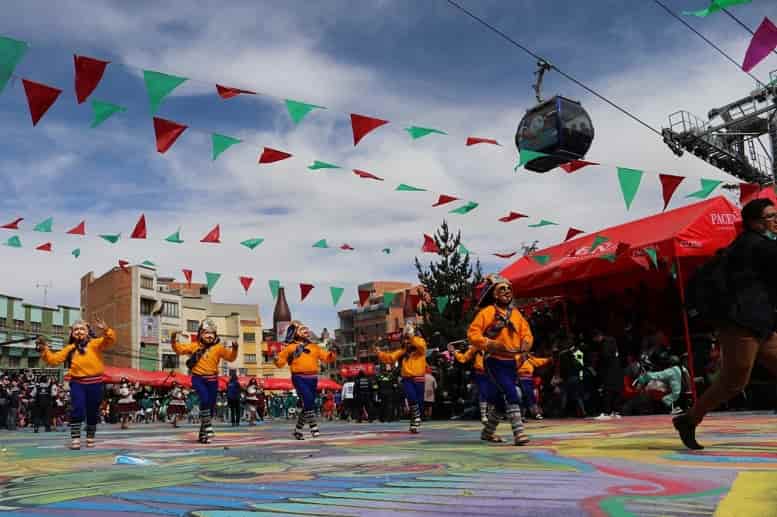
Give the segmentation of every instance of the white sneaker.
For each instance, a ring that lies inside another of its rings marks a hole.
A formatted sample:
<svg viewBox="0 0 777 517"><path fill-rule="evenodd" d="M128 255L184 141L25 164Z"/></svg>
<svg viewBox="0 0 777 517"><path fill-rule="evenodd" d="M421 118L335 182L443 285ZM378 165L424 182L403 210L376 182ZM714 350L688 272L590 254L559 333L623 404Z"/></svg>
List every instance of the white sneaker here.
<svg viewBox="0 0 777 517"><path fill-rule="evenodd" d="M612 416L603 413L593 419L597 420L608 420L612 418Z"/></svg>
<svg viewBox="0 0 777 517"><path fill-rule="evenodd" d="M622 417L619 413L615 412L614 411L611 415L611 417L618 419L622 418Z"/></svg>

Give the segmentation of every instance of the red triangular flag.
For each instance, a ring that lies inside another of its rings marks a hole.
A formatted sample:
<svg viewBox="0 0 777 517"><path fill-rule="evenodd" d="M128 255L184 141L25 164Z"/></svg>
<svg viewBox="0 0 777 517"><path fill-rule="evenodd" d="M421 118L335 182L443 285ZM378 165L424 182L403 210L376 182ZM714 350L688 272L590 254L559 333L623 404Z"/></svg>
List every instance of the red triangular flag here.
<svg viewBox="0 0 777 517"><path fill-rule="evenodd" d="M312 284L300 283L301 301L304 301L305 299L312 290L314 287Z"/></svg>
<svg viewBox="0 0 777 517"><path fill-rule="evenodd" d="M205 243L220 243L220 225L216 225L200 242Z"/></svg>
<svg viewBox="0 0 777 517"><path fill-rule="evenodd" d="M135 239L147 239L147 233L146 222L144 214L142 214L131 234L130 238Z"/></svg>
<svg viewBox="0 0 777 517"><path fill-rule="evenodd" d="M241 94L248 94L255 95L257 92L235 88L223 86L217 84L216 86L218 94L222 99L229 99Z"/></svg>
<svg viewBox="0 0 777 517"><path fill-rule="evenodd" d="M22 79L23 85L27 99L33 126L35 126L47 111L56 101L62 90L24 79Z"/></svg>
<svg viewBox="0 0 777 517"><path fill-rule="evenodd" d="M437 245L432 237L424 233L424 243L422 247L423 252L435 253L439 253L440 251Z"/></svg>
<svg viewBox="0 0 777 517"><path fill-rule="evenodd" d="M508 215L503 217L499 218L499 221L504 222L510 222L517 219L522 218L526 218L529 216L511 211L510 211Z"/></svg>
<svg viewBox="0 0 777 517"><path fill-rule="evenodd" d="M119 267L126 272L129 272L127 268L127 267L129 264L129 262L125 260L119 260L118 263Z"/></svg>
<svg viewBox="0 0 777 517"><path fill-rule="evenodd" d="M172 121L156 117L154 116L153 121L156 138L157 148L158 152L163 154L172 146L182 133L186 130L188 126L179 124Z"/></svg>
<svg viewBox="0 0 777 517"><path fill-rule="evenodd" d="M659 178L662 185L662 191L664 203L664 209L665 211L674 193L680 184L685 178L681 176L663 174L659 174Z"/></svg>
<svg viewBox="0 0 777 517"><path fill-rule="evenodd" d="M768 17L765 17L753 36L749 45L741 68L746 72L750 72L753 68L777 48L777 28Z"/></svg>
<svg viewBox="0 0 777 517"><path fill-rule="evenodd" d="M500 146L497 140L488 138L474 137L468 137L466 141L466 146L476 145L477 144L483 144L483 143L495 145Z"/></svg>
<svg viewBox="0 0 777 517"><path fill-rule="evenodd" d="M91 94L96 88L103 76L105 69L110 62L83 56L74 55L75 81L75 90L78 104L83 103Z"/></svg>
<svg viewBox="0 0 777 517"><path fill-rule="evenodd" d="M560 165L560 169L561 168L568 173L572 173L586 166L591 165L600 165L599 163L582 160L574 160Z"/></svg>
<svg viewBox="0 0 777 517"><path fill-rule="evenodd" d="M460 198L452 196L441 194L443 195L440 195L437 202L432 205L432 207L436 207L455 201L459 199Z"/></svg>
<svg viewBox="0 0 777 517"><path fill-rule="evenodd" d="M192 270L186 269L182 269L182 271L186 279L187 283L187 285L191 286L192 278L193 273Z"/></svg>
<svg viewBox="0 0 777 517"><path fill-rule="evenodd" d="M503 258L505 259L513 257L517 252L512 252L510 253L493 253L493 255L499 257L499 258Z"/></svg>
<svg viewBox="0 0 777 517"><path fill-rule="evenodd" d="M291 154L285 152L270 148L264 147L263 151L259 158L258 163L262 164L265 163L271 163L283 160L288 158L292 156Z"/></svg>
<svg viewBox="0 0 777 517"><path fill-rule="evenodd" d="M374 175L368 172L362 170L358 170L354 169L353 171L355 175L359 176L361 178L378 180L379 181L384 181L384 179L380 177Z"/></svg>
<svg viewBox="0 0 777 517"><path fill-rule="evenodd" d="M351 118L354 141L354 147L358 144L362 138L375 129L387 123L389 121L356 114L351 114Z"/></svg>
<svg viewBox="0 0 777 517"><path fill-rule="evenodd" d="M580 234L585 233L583 230L581 230L574 228L569 228L569 229L565 238L564 241L565 242L571 239Z"/></svg>
<svg viewBox="0 0 777 517"><path fill-rule="evenodd" d="M743 183L739 185L740 191L740 202L743 206L745 204L754 198L757 197L761 190L760 185L754 184Z"/></svg>
<svg viewBox="0 0 777 517"><path fill-rule="evenodd" d="M420 295L418 294L408 294L408 302L409 308L413 313L417 312L417 308L420 302Z"/></svg>
<svg viewBox="0 0 777 517"><path fill-rule="evenodd" d="M240 276L239 278L240 282L244 289L246 293L247 295L247 293L250 288L252 284L254 279L252 277Z"/></svg>
<svg viewBox="0 0 777 517"><path fill-rule="evenodd" d="M359 290L358 292L359 302L359 306L363 306L367 300L368 300L370 295L370 291L363 290Z"/></svg>
<svg viewBox="0 0 777 517"><path fill-rule="evenodd" d="M22 218L18 218L13 221L4 225L0 226L0 228L5 229L18 230L19 228L19 223L25 219Z"/></svg>
<svg viewBox="0 0 777 517"><path fill-rule="evenodd" d="M67 234L78 235L85 235L85 221L81 221L77 226L71 229L66 232Z"/></svg>
<svg viewBox="0 0 777 517"><path fill-rule="evenodd" d="M348 243L344 244L339 248L342 250L351 251L355 249L349 245Z"/></svg>
<svg viewBox="0 0 777 517"><path fill-rule="evenodd" d="M49 242L36 247L36 250L43 251L51 252L52 250L52 244Z"/></svg>

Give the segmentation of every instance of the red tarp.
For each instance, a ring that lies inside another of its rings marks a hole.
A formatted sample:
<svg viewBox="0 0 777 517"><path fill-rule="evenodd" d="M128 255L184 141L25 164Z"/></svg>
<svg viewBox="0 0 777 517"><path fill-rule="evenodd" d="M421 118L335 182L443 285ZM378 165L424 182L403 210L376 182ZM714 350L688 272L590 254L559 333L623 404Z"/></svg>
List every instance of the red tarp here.
<svg viewBox="0 0 777 517"><path fill-rule="evenodd" d="M723 196L714 198L590 234L536 252L537 256L549 256L550 260L544 265L529 257L523 257L503 270L500 274L512 282L517 297L548 296L569 294L568 289L572 283L619 275L649 274L648 270L656 271L644 249L650 247L655 248L664 273L668 271L667 263L675 259L701 259L712 256L716 250L729 244L735 237L741 224L739 210ZM598 235L609 239L593 250L589 249ZM601 257L607 255L618 255L613 263Z"/></svg>

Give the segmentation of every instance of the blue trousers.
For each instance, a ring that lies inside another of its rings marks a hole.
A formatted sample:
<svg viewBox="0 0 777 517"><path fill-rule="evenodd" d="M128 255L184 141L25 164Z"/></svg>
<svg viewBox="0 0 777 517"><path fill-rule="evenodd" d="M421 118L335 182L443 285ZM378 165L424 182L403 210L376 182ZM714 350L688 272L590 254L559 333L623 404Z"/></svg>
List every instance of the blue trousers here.
<svg viewBox="0 0 777 517"><path fill-rule="evenodd" d="M103 397L103 383L87 384L82 384L75 381L70 381L71 409L71 424L86 421L87 426L96 426L98 420L99 410Z"/></svg>
<svg viewBox="0 0 777 517"><path fill-rule="evenodd" d="M474 373L473 378L478 389L479 399L480 402L487 402L487 396L488 396L490 380L486 374Z"/></svg>
<svg viewBox="0 0 777 517"><path fill-rule="evenodd" d="M415 381L415 378L406 377L408 378L402 378L402 387L406 398L409 404L415 404L420 408L424 408L424 395L425 383L422 381Z"/></svg>
<svg viewBox="0 0 777 517"><path fill-rule="evenodd" d="M199 410L211 410L215 415L215 409L217 400L218 386L218 380L208 380L200 375L192 374L192 386L195 390L199 399Z"/></svg>
<svg viewBox="0 0 777 517"><path fill-rule="evenodd" d="M486 371L488 372L489 382L487 399L488 403L493 405L497 411L502 412L506 411L506 405L519 405L520 399L516 386L517 376L515 360L504 360L488 357L485 362Z"/></svg>
<svg viewBox="0 0 777 517"><path fill-rule="evenodd" d="M315 411L316 407L315 403L318 377L310 375L298 375L292 374L292 383L298 395L302 401L304 411Z"/></svg>
<svg viewBox="0 0 777 517"><path fill-rule="evenodd" d="M536 399L534 393L535 392L533 378L520 378L521 388L521 399L522 407L529 409L536 404Z"/></svg>

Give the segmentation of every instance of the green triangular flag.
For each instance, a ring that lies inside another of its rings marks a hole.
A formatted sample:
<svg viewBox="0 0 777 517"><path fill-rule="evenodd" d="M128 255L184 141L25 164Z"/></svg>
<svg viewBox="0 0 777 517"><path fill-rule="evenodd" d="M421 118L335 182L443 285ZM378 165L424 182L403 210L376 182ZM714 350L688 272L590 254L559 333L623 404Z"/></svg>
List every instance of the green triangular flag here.
<svg viewBox="0 0 777 517"><path fill-rule="evenodd" d="M615 262L617 258L615 254L605 254L598 257L598 258L606 260L611 263Z"/></svg>
<svg viewBox="0 0 777 517"><path fill-rule="evenodd" d="M411 186L403 183L403 184L398 185L395 190L396 191L426 191L426 189Z"/></svg>
<svg viewBox="0 0 777 517"><path fill-rule="evenodd" d="M392 304L396 296L396 292L384 292L383 297L383 304L387 307L391 307Z"/></svg>
<svg viewBox="0 0 777 517"><path fill-rule="evenodd" d="M296 124L303 120L306 115L314 109L326 109L325 107L287 99L285 101L286 107L290 116L294 122Z"/></svg>
<svg viewBox="0 0 777 517"><path fill-rule="evenodd" d="M224 135L213 133L212 136L212 160L216 160L218 156L231 146L242 142L242 140L231 137Z"/></svg>
<svg viewBox="0 0 777 517"><path fill-rule="evenodd" d="M314 243L313 247L316 248L328 248L328 245L326 239L322 239Z"/></svg>
<svg viewBox="0 0 777 517"><path fill-rule="evenodd" d="M645 248L644 250L646 254L647 254L654 266L654 267L658 268L658 260L657 253L656 249L652 248Z"/></svg>
<svg viewBox="0 0 777 517"><path fill-rule="evenodd" d="M17 236L12 236L3 244L10 247L21 248L22 246L21 239Z"/></svg>
<svg viewBox="0 0 777 517"><path fill-rule="evenodd" d="M153 262L149 260L144 260L142 263L142 265L155 268L158 266Z"/></svg>
<svg viewBox="0 0 777 517"><path fill-rule="evenodd" d="M332 300L333 306L336 306L339 302L344 292L344 288L331 286L333 287L330 287L330 292Z"/></svg>
<svg viewBox="0 0 777 517"><path fill-rule="evenodd" d="M460 207L450 211L449 213L461 214L465 214L475 209L479 204L471 201Z"/></svg>
<svg viewBox="0 0 777 517"><path fill-rule="evenodd" d="M457 250L460 255L467 255L471 252L462 244L459 244L458 250Z"/></svg>
<svg viewBox="0 0 777 517"><path fill-rule="evenodd" d="M71 253L76 259L80 257L81 252L80 248L75 248Z"/></svg>
<svg viewBox="0 0 777 517"><path fill-rule="evenodd" d="M405 129L409 134L413 140L421 138L430 134L436 134L447 135L447 133L443 131L435 129L415 126L412 126Z"/></svg>
<svg viewBox="0 0 777 517"><path fill-rule="evenodd" d="M256 248L258 246L263 243L264 239L262 238L252 238L254 239L249 239L241 242L240 244L252 250Z"/></svg>
<svg viewBox="0 0 777 517"><path fill-rule="evenodd" d="M386 248L382 249L382 252L386 254L390 254L391 253L391 249L389 248Z"/></svg>
<svg viewBox="0 0 777 517"><path fill-rule="evenodd" d="M143 71L145 84L151 108L152 115L156 113L163 99L171 93L177 87L187 80L187 78L175 76L148 70Z"/></svg>
<svg viewBox="0 0 777 517"><path fill-rule="evenodd" d="M712 180L701 178L701 189L693 193L686 196L686 198L692 198L705 199L723 182L716 180Z"/></svg>
<svg viewBox="0 0 777 517"><path fill-rule="evenodd" d="M528 227L533 228L537 228L550 225L557 225L557 223L542 219L540 222L530 225L528 225Z"/></svg>
<svg viewBox="0 0 777 517"><path fill-rule="evenodd" d="M100 237L108 242L114 244L118 242L120 238L120 234L103 234L98 236L100 236Z"/></svg>
<svg viewBox="0 0 777 517"><path fill-rule="evenodd" d="M22 41L0 36L0 92L2 92L5 86L12 76L15 68L24 56L28 48L28 44Z"/></svg>
<svg viewBox="0 0 777 517"><path fill-rule="evenodd" d="M45 220L39 223L34 227L33 231L40 232L52 232L53 220L54 218L50 217Z"/></svg>
<svg viewBox="0 0 777 517"><path fill-rule="evenodd" d="M519 161L514 168L514 171L516 171L530 161L534 160L534 159L543 157L550 156L549 154L528 150L520 150L519 155Z"/></svg>
<svg viewBox="0 0 777 517"><path fill-rule="evenodd" d="M640 170L618 167L617 169L619 182L627 209L629 209L638 190L643 173L644 172Z"/></svg>
<svg viewBox="0 0 777 517"><path fill-rule="evenodd" d="M181 239L180 230L181 229L177 230L177 231L165 238L165 241L179 244L185 242Z"/></svg>
<svg viewBox="0 0 777 517"><path fill-rule="evenodd" d="M589 249L589 251L594 251L597 247L606 242L609 241L609 238L603 236L597 235Z"/></svg>
<svg viewBox="0 0 777 517"><path fill-rule="evenodd" d="M683 11L682 14L700 17L705 17L716 12L720 11L724 8L736 5L749 3L753 0L711 0L709 7L695 11Z"/></svg>
<svg viewBox="0 0 777 517"><path fill-rule="evenodd" d="M449 301L449 296L445 295L447 296L438 296L436 299L436 303L439 313L443 313Z"/></svg>
<svg viewBox="0 0 777 517"><path fill-rule="evenodd" d="M280 281L276 280L269 280L268 284L272 294L274 300L277 298L280 286Z"/></svg>
<svg viewBox="0 0 777 517"><path fill-rule="evenodd" d="M328 169L337 169L342 168L336 165L321 161L315 159L314 163L307 167L309 170Z"/></svg>
<svg viewBox="0 0 777 517"><path fill-rule="evenodd" d="M210 293L220 279L221 273L207 272L205 274L206 278L206 282L208 291Z"/></svg>
<svg viewBox="0 0 777 517"><path fill-rule="evenodd" d="M91 103L93 114L92 122L90 126L91 128L95 128L101 124L107 119L117 112L126 112L127 108L114 104L96 100L92 100Z"/></svg>
<svg viewBox="0 0 777 517"><path fill-rule="evenodd" d="M530 257L534 260L539 264L541 265L545 265L550 261L551 257L548 255L531 255Z"/></svg>

